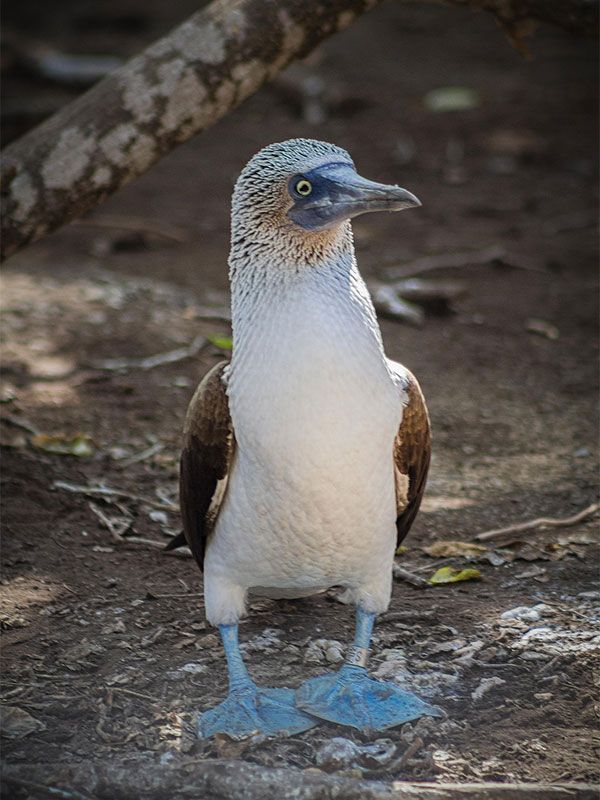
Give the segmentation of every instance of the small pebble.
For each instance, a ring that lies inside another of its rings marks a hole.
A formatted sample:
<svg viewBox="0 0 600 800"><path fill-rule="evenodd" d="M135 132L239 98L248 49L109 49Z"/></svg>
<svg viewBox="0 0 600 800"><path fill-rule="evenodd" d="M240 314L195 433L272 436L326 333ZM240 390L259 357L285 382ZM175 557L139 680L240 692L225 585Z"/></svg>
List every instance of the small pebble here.
<svg viewBox="0 0 600 800"><path fill-rule="evenodd" d="M343 661L344 655L344 647L341 642L336 640L318 639L310 643L305 653L304 660L310 663L324 663L333 664Z"/></svg>
<svg viewBox="0 0 600 800"><path fill-rule="evenodd" d="M538 610L532 607L520 606L506 611L501 614L500 618L504 620L516 620L526 622L536 622L540 620L541 616Z"/></svg>
<svg viewBox="0 0 600 800"><path fill-rule="evenodd" d="M351 767L359 754L359 747L351 740L340 737L335 737L320 747L316 754L315 763L323 770L330 772Z"/></svg>

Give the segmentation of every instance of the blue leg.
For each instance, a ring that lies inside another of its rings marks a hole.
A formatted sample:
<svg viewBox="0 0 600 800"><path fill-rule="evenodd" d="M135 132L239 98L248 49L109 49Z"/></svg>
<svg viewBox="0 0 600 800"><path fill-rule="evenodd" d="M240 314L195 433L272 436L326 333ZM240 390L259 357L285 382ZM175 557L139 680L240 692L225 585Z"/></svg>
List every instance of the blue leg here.
<svg viewBox="0 0 600 800"><path fill-rule="evenodd" d="M309 729L316 725L318 721L297 709L294 703L294 690L282 688L259 688L252 680L245 666L239 649L237 624L219 626L227 661L229 684L229 693L227 698L217 706L201 714L198 726L198 735L203 738L212 736L216 733L225 733L233 738L240 739L257 732L266 736L281 735L293 735Z"/></svg>
<svg viewBox="0 0 600 800"><path fill-rule="evenodd" d="M368 652L375 616L359 608L357 610L355 639L344 664L337 673L328 674L307 680L296 692L296 703L299 708L317 717L343 725L347 725L365 732L380 731L391 728L424 715L443 716L441 710L428 704L409 692L403 690L391 683L379 681L368 677L366 667Z"/></svg>

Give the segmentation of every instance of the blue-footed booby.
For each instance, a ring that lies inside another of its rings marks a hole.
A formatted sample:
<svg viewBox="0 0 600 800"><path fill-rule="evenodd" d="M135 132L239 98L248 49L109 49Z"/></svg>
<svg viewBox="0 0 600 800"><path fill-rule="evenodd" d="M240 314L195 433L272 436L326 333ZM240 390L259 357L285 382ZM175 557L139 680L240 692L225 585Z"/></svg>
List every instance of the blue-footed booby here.
<svg viewBox="0 0 600 800"><path fill-rule="evenodd" d="M430 456L430 431L427 409L417 381L408 370L386 358L373 304L357 267L350 219L365 212L401 210L421 205L413 193L359 177L349 154L338 146L314 140L296 139L269 145L252 158L240 174L233 193L230 266L233 342L231 362L217 364L198 386L187 412L180 475L180 498L185 538L204 573L205 608L208 621L220 629L228 666L229 694L220 705L200 715L199 736L223 732L238 738L256 731L269 735L298 733L324 719L364 730L382 730L438 710L395 685L371 679L365 670L374 617L386 610L391 599L394 550L410 528L423 496ZM279 598L305 596L333 586L344 586L357 609L355 640L340 671L307 680L298 690L257 687L246 669L238 645L238 621L244 613L248 592Z"/></svg>

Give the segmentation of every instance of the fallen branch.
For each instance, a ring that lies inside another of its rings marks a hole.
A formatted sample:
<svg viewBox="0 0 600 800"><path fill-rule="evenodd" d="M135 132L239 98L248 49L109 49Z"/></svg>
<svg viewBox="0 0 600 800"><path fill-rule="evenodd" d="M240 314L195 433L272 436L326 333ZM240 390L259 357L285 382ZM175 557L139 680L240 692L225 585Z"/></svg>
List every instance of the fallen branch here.
<svg viewBox="0 0 600 800"><path fill-rule="evenodd" d="M380 0L329 0L325 2L302 0L214 0L183 23L31 131L5 149L0 176L2 187L1 253L3 258L52 230L86 213L134 178L144 173L160 158L237 107L295 59L304 57L326 38L348 26L363 13L379 4ZM590 0L445 0L446 4L469 8L477 6L494 14L518 47L533 19L552 22L567 29L595 36L599 2Z"/></svg>
<svg viewBox="0 0 600 800"><path fill-rule="evenodd" d="M131 180L148 170L153 164L179 144L215 123L275 76L295 58L303 57L324 39L349 25L356 17L376 5L381 0L330 0L326 4L301 0L280 0L276 3L259 0L214 0L67 106L5 149L1 175L3 199L2 218L2 257L6 257L29 242L87 212Z"/></svg>
<svg viewBox="0 0 600 800"><path fill-rule="evenodd" d="M208 344L208 340L203 336L199 335L187 346L146 357L134 358L109 359L94 361L89 365L96 370L117 371L138 368L144 370L148 370L162 365L175 363L185 359L194 357L199 354L203 347Z"/></svg>
<svg viewBox="0 0 600 800"><path fill-rule="evenodd" d="M363 800L598 800L594 784L576 783L493 782L445 783L394 781L392 785L387 781L359 780L339 775L311 774L296 768L271 768L241 760L174 758L172 764L159 765L139 757L120 761L114 758L85 763L35 764L7 764L2 772L5 788L19 786L31 782L55 792L57 797L76 798L80 788L96 797L111 798L142 797L148 800L160 800L166 797L208 797L235 800L289 800L301 795L304 800L316 800L334 797L338 800L348 800L359 797ZM59 783L70 789L59 789ZM8 789L6 797L13 795Z"/></svg>
<svg viewBox="0 0 600 800"><path fill-rule="evenodd" d="M593 503L578 513L570 517L562 518L547 518L543 517L512 525L502 528L489 530L476 535L474 539L478 541L487 541L502 538L508 535L532 530L543 527L547 528L566 527L574 525L582 521L597 512L600 508L600 503Z"/></svg>

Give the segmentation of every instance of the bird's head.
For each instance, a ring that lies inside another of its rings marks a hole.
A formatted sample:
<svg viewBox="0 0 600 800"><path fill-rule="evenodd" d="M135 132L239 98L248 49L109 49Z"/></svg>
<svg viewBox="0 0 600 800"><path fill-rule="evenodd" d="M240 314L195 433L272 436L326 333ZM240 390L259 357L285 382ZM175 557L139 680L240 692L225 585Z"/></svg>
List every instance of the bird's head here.
<svg viewBox="0 0 600 800"><path fill-rule="evenodd" d="M399 186L382 184L365 179L357 173L350 155L342 148L322 141L303 139L294 139L283 142L271 144L260 151L249 161L236 182L232 205L232 241L250 246L254 243L259 246L295 245L310 250L320 250L323 245L338 238L340 231L348 230L348 221L361 214L376 211L397 211L420 205L420 201L412 194Z"/></svg>

